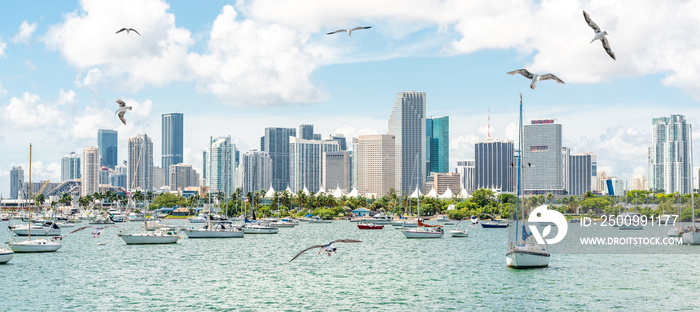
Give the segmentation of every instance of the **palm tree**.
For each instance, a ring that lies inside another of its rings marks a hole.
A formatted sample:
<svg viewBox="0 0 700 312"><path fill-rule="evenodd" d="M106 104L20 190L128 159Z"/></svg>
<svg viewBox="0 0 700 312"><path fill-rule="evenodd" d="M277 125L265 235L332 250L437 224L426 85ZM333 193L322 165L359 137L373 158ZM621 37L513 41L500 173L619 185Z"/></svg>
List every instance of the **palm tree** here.
<svg viewBox="0 0 700 312"><path fill-rule="evenodd" d="M38 193L35 200L41 208L42 207L45 202L46 198L44 194L42 193L39 194Z"/></svg>

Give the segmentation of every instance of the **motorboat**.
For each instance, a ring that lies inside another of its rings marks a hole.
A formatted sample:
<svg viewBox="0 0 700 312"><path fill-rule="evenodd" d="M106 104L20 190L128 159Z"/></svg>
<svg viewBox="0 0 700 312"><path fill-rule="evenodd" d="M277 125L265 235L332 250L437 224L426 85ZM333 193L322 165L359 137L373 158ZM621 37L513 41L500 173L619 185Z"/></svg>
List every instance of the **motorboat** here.
<svg viewBox="0 0 700 312"><path fill-rule="evenodd" d="M184 229L183 232L190 238L237 238L244 237L244 232L241 227L228 226L222 223L213 223L205 225L203 228L197 229Z"/></svg>
<svg viewBox="0 0 700 312"><path fill-rule="evenodd" d="M125 221L125 217L123 213L122 212L115 209L109 209L108 212L109 218L114 222L123 222Z"/></svg>
<svg viewBox="0 0 700 312"><path fill-rule="evenodd" d="M308 221L308 223L332 223L332 221L330 220L324 220L319 216L312 216Z"/></svg>
<svg viewBox="0 0 700 312"><path fill-rule="evenodd" d="M289 219L283 219L281 220L280 220L272 222L269 223L269 226L279 228L292 228L299 224L293 220Z"/></svg>
<svg viewBox="0 0 700 312"><path fill-rule="evenodd" d="M188 218L188 222L191 223L207 223L208 221L207 216L204 214L199 214L199 215Z"/></svg>
<svg viewBox="0 0 700 312"><path fill-rule="evenodd" d="M465 230L459 229L452 229L454 230L450 230L449 233L451 236L452 237L469 237L468 232L465 228Z"/></svg>
<svg viewBox="0 0 700 312"><path fill-rule="evenodd" d="M372 215L371 222L377 224L381 224L385 225L387 224L391 224L393 218L390 216L385 215L380 213L373 216Z"/></svg>
<svg viewBox="0 0 700 312"><path fill-rule="evenodd" d="M481 222L482 229L483 228L506 228L510 225L508 223L501 220L491 220L493 221Z"/></svg>
<svg viewBox="0 0 700 312"><path fill-rule="evenodd" d="M180 238L176 231L172 228L160 228L153 231L147 231L133 234L129 234L121 233L117 235L123 239L123 240L127 245L142 244L168 244L177 243L178 239Z"/></svg>
<svg viewBox="0 0 700 312"><path fill-rule="evenodd" d="M396 227L409 228L414 228L418 226L417 223L418 222L404 220L404 221L399 222L401 223L392 222L392 225Z"/></svg>
<svg viewBox="0 0 700 312"><path fill-rule="evenodd" d="M139 213L133 213L133 212L129 214L127 218L128 221L134 221L141 222L145 220L145 216L143 214Z"/></svg>
<svg viewBox="0 0 700 312"><path fill-rule="evenodd" d="M8 243L13 252L18 253L48 252L54 252L62 247L61 241L62 237L58 236L57 237L37 239L38 240L29 240L16 242L12 243Z"/></svg>
<svg viewBox="0 0 700 312"><path fill-rule="evenodd" d="M371 223L358 223L357 225L358 229L363 230L380 230L384 228L384 225Z"/></svg>
<svg viewBox="0 0 700 312"><path fill-rule="evenodd" d="M279 231L279 229L275 227L268 226L263 224L259 224L247 223L243 228L244 233L247 234L277 234Z"/></svg>
<svg viewBox="0 0 700 312"><path fill-rule="evenodd" d="M414 229L403 229L402 232L406 238L441 238L444 234L444 230L440 227L418 227Z"/></svg>
<svg viewBox="0 0 700 312"><path fill-rule="evenodd" d="M10 249L4 248L0 248L0 264L3 264L8 262L13 258L14 254L14 252Z"/></svg>
<svg viewBox="0 0 700 312"><path fill-rule="evenodd" d="M442 214L444 215L437 215L436 220L437 222L446 223L444 222L449 222L449 217L450 216Z"/></svg>
<svg viewBox="0 0 700 312"><path fill-rule="evenodd" d="M1 214L0 217L0 221L9 221L10 219L10 218L9 214Z"/></svg>
<svg viewBox="0 0 700 312"><path fill-rule="evenodd" d="M15 235L22 236L29 236L30 234L34 236L57 236L61 235L61 230L59 226L55 223L51 221L49 221L39 224L35 224L21 225L15 226L12 230Z"/></svg>

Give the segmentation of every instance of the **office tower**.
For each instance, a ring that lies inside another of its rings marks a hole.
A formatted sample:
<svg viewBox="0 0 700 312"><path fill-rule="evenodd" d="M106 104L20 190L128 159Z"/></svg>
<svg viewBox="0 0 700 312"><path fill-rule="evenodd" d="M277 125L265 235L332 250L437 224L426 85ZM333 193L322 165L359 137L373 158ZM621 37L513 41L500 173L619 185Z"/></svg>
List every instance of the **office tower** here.
<svg viewBox="0 0 700 312"><path fill-rule="evenodd" d="M339 147L341 151L343 151L347 150L346 138L345 137L343 134L335 134L330 136L330 139L333 140L337 141L339 143Z"/></svg>
<svg viewBox="0 0 700 312"><path fill-rule="evenodd" d="M437 194L440 195L444 194L448 188L454 195L458 195L460 191L461 178L459 173L435 173L431 173L433 181L431 188L436 190Z"/></svg>
<svg viewBox="0 0 700 312"><path fill-rule="evenodd" d="M475 184L475 159L468 159L470 160L457 161L456 172L460 174L461 181L459 186L467 191L471 192L476 189Z"/></svg>
<svg viewBox="0 0 700 312"><path fill-rule="evenodd" d="M358 181L358 190L361 195L367 197L372 197L371 194L378 198L388 193L396 185L395 180L399 175L396 174L396 137L393 135L360 135L358 142L358 162L359 166Z"/></svg>
<svg viewBox="0 0 700 312"><path fill-rule="evenodd" d="M166 184L166 173L170 171L165 169L167 168L162 168L154 165L153 170L153 185L154 189L159 189L164 186L168 186L170 184Z"/></svg>
<svg viewBox="0 0 700 312"><path fill-rule="evenodd" d="M315 133L313 135L313 140L320 140L322 139L321 134Z"/></svg>
<svg viewBox="0 0 700 312"><path fill-rule="evenodd" d="M303 124L298 127L297 137L302 139L309 140L314 140L314 126L310 124Z"/></svg>
<svg viewBox="0 0 700 312"><path fill-rule="evenodd" d="M81 160L79 156L75 152L71 152L71 153L64 156L61 161L61 182L69 180L80 179L81 177Z"/></svg>
<svg viewBox="0 0 700 312"><path fill-rule="evenodd" d="M515 151L514 142L507 140L500 140L490 137L485 140L475 143L475 150L474 173L474 189L482 189L480 188L496 190L503 192L514 192L515 188L517 164L513 162Z"/></svg>
<svg viewBox="0 0 700 312"><path fill-rule="evenodd" d="M184 127L184 118L182 113L168 113L162 115L162 159L161 166L164 170L165 181L163 185L169 185L169 173L170 165L178 164L183 162L183 153L184 141L183 137ZM156 187L160 187L157 184Z"/></svg>
<svg viewBox="0 0 700 312"><path fill-rule="evenodd" d="M593 179L593 162L596 156L590 153L578 153L570 156L568 161L569 165L569 169L567 171L569 172L568 195L573 195L577 196L584 195L587 191L592 191Z"/></svg>
<svg viewBox="0 0 700 312"><path fill-rule="evenodd" d="M289 137L289 166L290 188L295 192L301 190L305 187L310 191L315 192L319 190L322 184L322 160L323 152L338 151L339 146L337 141L329 140L307 140L295 137Z"/></svg>
<svg viewBox="0 0 700 312"><path fill-rule="evenodd" d="M438 118L431 117L426 119L426 159L427 173L434 172L440 172L445 173L449 171L449 116Z"/></svg>
<svg viewBox="0 0 700 312"><path fill-rule="evenodd" d="M272 187L276 190L285 190L289 185L289 137L296 137L296 129L292 128L265 128L265 138L264 140L265 146L264 150L269 154L272 160Z"/></svg>
<svg viewBox="0 0 700 312"><path fill-rule="evenodd" d="M244 195L250 192L258 192L262 190L269 190L272 183L272 160L267 152L252 150L252 151L245 153L242 160L243 176L242 190Z"/></svg>
<svg viewBox="0 0 700 312"><path fill-rule="evenodd" d="M185 188L190 187L194 187L198 185L199 178L199 174L194 170L193 166L188 164L181 163L179 164L171 165L169 172L170 172L169 182L170 182L169 186L171 191L177 191L181 193Z"/></svg>
<svg viewBox="0 0 700 312"><path fill-rule="evenodd" d="M647 190L649 189L649 185L647 180L644 175L640 174L636 174L631 178L630 183L630 190Z"/></svg>
<svg viewBox="0 0 700 312"><path fill-rule="evenodd" d="M568 147L562 147L561 151L562 163L562 168L563 188L566 192L570 194L571 190L570 189L570 178L571 180L570 173L570 159L571 155L570 150Z"/></svg>
<svg viewBox="0 0 700 312"><path fill-rule="evenodd" d="M133 191L137 189L144 191L153 191L153 144L151 138L146 134L140 134L133 137L128 140L127 159L127 191Z"/></svg>
<svg viewBox="0 0 700 312"><path fill-rule="evenodd" d="M359 188L358 172L359 174L359 142L357 138L353 138L352 141L351 164L351 188Z"/></svg>
<svg viewBox="0 0 700 312"><path fill-rule="evenodd" d="M260 139L260 151L266 151L264 150L265 146L265 136L261 136Z"/></svg>
<svg viewBox="0 0 700 312"><path fill-rule="evenodd" d="M563 179L561 149L562 147L562 128L561 124L556 124L553 119L546 119L542 120L531 120L531 124L523 126L523 146L522 161L523 189L526 194L540 194L545 195L549 193L556 194L563 194Z"/></svg>
<svg viewBox="0 0 700 312"><path fill-rule="evenodd" d="M109 176L115 171L105 166L102 166L99 170L99 185L111 185L110 182Z"/></svg>
<svg viewBox="0 0 700 312"><path fill-rule="evenodd" d="M102 129L98 129L98 146L100 153L100 167L105 166L113 170L118 164L118 134L116 130Z"/></svg>
<svg viewBox="0 0 700 312"><path fill-rule="evenodd" d="M25 190L21 190L24 183L24 172L21 166L13 166L10 173L10 199L19 199L19 192Z"/></svg>
<svg viewBox="0 0 700 312"><path fill-rule="evenodd" d="M426 141L426 93L411 91L409 92L402 92L398 94L389 119L388 128L388 134L395 136L396 148L395 155L396 159L395 164L396 168L395 188L397 193L410 194L415 190L423 186L425 181Z"/></svg>
<svg viewBox="0 0 700 312"><path fill-rule="evenodd" d="M114 171L116 172L111 172L109 176L109 184L112 186L117 187L121 187L125 189L127 184L126 181L127 180L125 172L118 172Z"/></svg>
<svg viewBox="0 0 700 312"><path fill-rule="evenodd" d="M350 153L347 151L337 151L335 152L324 152L322 162L322 185L325 190L330 193L337 188L345 191L350 188Z"/></svg>
<svg viewBox="0 0 700 312"><path fill-rule="evenodd" d="M81 196L91 195L99 190L100 156L99 147L92 146L82 150L82 159Z"/></svg>
<svg viewBox="0 0 700 312"><path fill-rule="evenodd" d="M672 115L668 117L652 118L652 140L649 149L649 186L652 191L659 191L668 194L678 192L681 194L689 194L692 188L691 184L692 178L690 140L691 126L686 121L684 115Z"/></svg>
<svg viewBox="0 0 700 312"><path fill-rule="evenodd" d="M235 147L232 143L230 135L225 137L210 138L209 148L204 153L204 167L206 167L205 185L208 187L210 192L215 193L221 192L227 196L234 192L234 171L236 164L234 163Z"/></svg>

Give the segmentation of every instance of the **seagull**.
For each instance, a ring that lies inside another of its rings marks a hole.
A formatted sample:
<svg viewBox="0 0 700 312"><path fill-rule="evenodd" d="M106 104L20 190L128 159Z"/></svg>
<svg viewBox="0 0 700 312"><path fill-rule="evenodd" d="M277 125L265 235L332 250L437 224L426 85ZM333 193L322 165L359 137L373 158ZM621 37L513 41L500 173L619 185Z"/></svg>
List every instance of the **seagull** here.
<svg viewBox="0 0 700 312"><path fill-rule="evenodd" d="M290 262L292 261L307 251L316 248L320 248L320 249L318 253L319 255L322 251L327 253L329 257L330 256L332 255L330 254L336 252L336 248L330 246L334 243L341 243L339 242L348 243L359 243L362 241L350 239L340 239L331 242L325 245L316 245L309 247L305 249L300 252L290 260Z"/></svg>
<svg viewBox="0 0 700 312"><path fill-rule="evenodd" d="M139 36L140 34L140 33L134 29L132 28L123 28L119 30L114 34L117 34L121 32L126 31L128 35L131 31L132 31L138 34Z"/></svg>
<svg viewBox="0 0 700 312"><path fill-rule="evenodd" d="M341 29L331 32L327 33L327 35L329 35L342 32L347 32L348 35L351 36L351 33L356 30L369 29L371 28L371 26L367 26L365 27L357 27L350 29Z"/></svg>
<svg viewBox="0 0 700 312"><path fill-rule="evenodd" d="M524 69L518 69L520 70L516 70L508 72L507 74L520 74L527 78L532 80L531 81L530 88L534 90L536 85L537 81L544 80L554 80L558 83L562 83L562 84L566 83L554 75L550 73L541 75L535 74L530 73L528 70Z"/></svg>
<svg viewBox="0 0 700 312"><path fill-rule="evenodd" d="M85 229L88 228L92 228L96 229L92 232L93 238L98 237L102 234L102 232L105 228L112 227L119 228L116 226L108 226L100 227L88 226L84 226L79 228L78 228L70 232L69 234L72 234Z"/></svg>
<svg viewBox="0 0 700 312"><path fill-rule="evenodd" d="M126 110L132 110L132 107L130 106L126 106L125 102L122 101L121 98L120 98L115 101L119 104L119 110L118 108L115 112L115 115L118 115L119 119L123 122L124 125L126 125L126 121L124 117Z"/></svg>
<svg viewBox="0 0 700 312"><path fill-rule="evenodd" d="M590 27L594 30L595 34L593 38L590 43L594 42L596 40L601 40L603 47L607 54L611 56L613 60L616 60L615 53L611 49L607 40L606 35L609 34L605 31L601 31L597 24L591 20L589 15L583 10L584 19Z"/></svg>

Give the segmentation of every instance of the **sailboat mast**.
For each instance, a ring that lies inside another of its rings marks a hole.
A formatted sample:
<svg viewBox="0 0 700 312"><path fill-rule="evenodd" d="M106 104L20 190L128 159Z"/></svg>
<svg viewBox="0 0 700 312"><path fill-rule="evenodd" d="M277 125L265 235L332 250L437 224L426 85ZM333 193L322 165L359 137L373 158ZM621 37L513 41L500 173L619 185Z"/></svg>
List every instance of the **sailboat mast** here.
<svg viewBox="0 0 700 312"><path fill-rule="evenodd" d="M32 155L32 145L30 142L29 166L29 186L28 190L29 190L28 196L29 206L28 217L29 221L28 230L28 240L32 239L31 238L31 212L32 208L31 197L31 188L32 184L31 180L32 174L31 175Z"/></svg>
<svg viewBox="0 0 700 312"><path fill-rule="evenodd" d="M694 202L694 187L692 181L691 183L691 217L693 228L695 228L695 221ZM690 167L692 171L693 165L693 145L692 128L692 124L689 125L690 129ZM691 182L692 180L692 172L691 174Z"/></svg>
<svg viewBox="0 0 700 312"><path fill-rule="evenodd" d="M515 239L516 245L518 240L519 218L520 198L521 176L521 160L523 151L522 150L522 95L520 92L519 117L518 140L518 155L517 168L516 195L517 193L516 202L516 212L515 216L516 220L515 235Z"/></svg>

